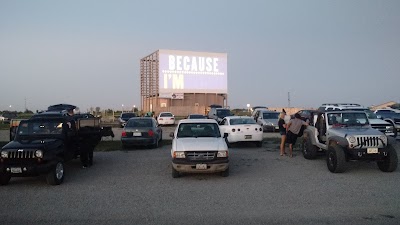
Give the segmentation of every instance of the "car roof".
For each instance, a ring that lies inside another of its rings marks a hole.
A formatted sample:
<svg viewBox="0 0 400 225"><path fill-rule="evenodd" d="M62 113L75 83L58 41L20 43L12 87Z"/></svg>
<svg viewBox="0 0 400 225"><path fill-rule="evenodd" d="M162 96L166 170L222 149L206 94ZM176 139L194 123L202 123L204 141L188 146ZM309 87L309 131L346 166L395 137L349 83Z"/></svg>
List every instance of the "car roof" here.
<svg viewBox="0 0 400 225"><path fill-rule="evenodd" d="M269 110L259 110L264 113L264 112L269 113L280 113L280 112Z"/></svg>
<svg viewBox="0 0 400 225"><path fill-rule="evenodd" d="M183 119L179 121L179 124L184 123L212 123L219 124L215 121L217 120L211 119Z"/></svg>
<svg viewBox="0 0 400 225"><path fill-rule="evenodd" d="M152 117L132 117L128 120L151 120L154 118Z"/></svg>

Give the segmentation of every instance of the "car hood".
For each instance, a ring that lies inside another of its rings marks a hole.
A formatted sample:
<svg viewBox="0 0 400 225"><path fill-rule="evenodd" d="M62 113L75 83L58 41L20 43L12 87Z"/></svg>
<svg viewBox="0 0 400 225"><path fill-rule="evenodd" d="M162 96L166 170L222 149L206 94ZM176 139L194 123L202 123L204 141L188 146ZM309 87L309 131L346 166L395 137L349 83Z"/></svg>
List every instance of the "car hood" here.
<svg viewBox="0 0 400 225"><path fill-rule="evenodd" d="M197 138L178 138L174 139L173 144L173 148L177 151L210 151L227 150L227 147L225 142L223 138L207 137L201 137Z"/></svg>
<svg viewBox="0 0 400 225"><path fill-rule="evenodd" d="M13 149L49 149L56 148L64 143L63 142L63 141L59 139L38 139L32 140L26 139L28 140L18 140L12 141L7 144L3 146L2 150Z"/></svg>
<svg viewBox="0 0 400 225"><path fill-rule="evenodd" d="M330 131L332 134L336 134L339 136L343 136L353 135L357 136L366 135L384 135L381 132L368 126L369 127L347 127L335 128L331 128Z"/></svg>
<svg viewBox="0 0 400 225"><path fill-rule="evenodd" d="M382 125L391 125L390 123L381 119L369 119L369 123L372 125L379 125L377 124Z"/></svg>

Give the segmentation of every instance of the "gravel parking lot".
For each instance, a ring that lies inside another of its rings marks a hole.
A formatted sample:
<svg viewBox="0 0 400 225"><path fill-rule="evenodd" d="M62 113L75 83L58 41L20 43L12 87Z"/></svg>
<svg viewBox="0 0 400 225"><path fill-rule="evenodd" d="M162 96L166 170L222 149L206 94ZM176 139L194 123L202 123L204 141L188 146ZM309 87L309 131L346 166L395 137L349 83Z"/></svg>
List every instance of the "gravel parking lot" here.
<svg viewBox="0 0 400 225"><path fill-rule="evenodd" d="M342 174L333 174L328 171L323 157L312 161L304 159L299 151L295 151L295 158L280 157L278 149L267 145L261 148L240 146L231 149L231 175L225 179L215 174L203 175L190 174L176 179L171 178L170 151L170 144L157 149L142 149L126 151L102 152L95 152L95 166L81 170L79 160L72 161L66 165L66 178L61 186L48 186L45 181L45 177L33 178L13 178L7 186L0 187L0 212L1 224L166 224L400 224L400 193L397 188L400 181L400 170L390 173L382 173L373 162L351 162L348 171Z"/></svg>

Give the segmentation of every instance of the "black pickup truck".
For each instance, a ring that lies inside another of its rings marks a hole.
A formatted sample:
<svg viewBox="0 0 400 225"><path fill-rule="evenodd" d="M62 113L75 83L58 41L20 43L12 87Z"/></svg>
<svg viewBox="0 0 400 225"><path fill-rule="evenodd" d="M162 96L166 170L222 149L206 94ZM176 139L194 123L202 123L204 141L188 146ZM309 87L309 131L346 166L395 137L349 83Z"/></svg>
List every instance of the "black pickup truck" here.
<svg viewBox="0 0 400 225"><path fill-rule="evenodd" d="M47 174L47 182L52 185L57 185L62 183L64 178L64 163L80 156L82 152L92 152L95 147L101 140L101 136L113 136L111 127L107 128L101 127L99 118L96 118L89 114L81 114L69 115L66 111L76 107L71 105L59 104L58 107L64 107L65 109L50 110L33 115L30 119L16 121L10 129L10 135L11 141L2 148L0 156L0 184L4 185L8 183L12 177L19 177L34 176L43 174ZM14 127L18 124L18 128Z"/></svg>

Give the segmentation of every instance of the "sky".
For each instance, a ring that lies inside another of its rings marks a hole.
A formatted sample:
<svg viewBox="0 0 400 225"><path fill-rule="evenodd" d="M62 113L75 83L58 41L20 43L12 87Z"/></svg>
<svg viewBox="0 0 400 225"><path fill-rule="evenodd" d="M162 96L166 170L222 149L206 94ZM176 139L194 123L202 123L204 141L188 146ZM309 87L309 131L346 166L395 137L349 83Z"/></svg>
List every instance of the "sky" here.
<svg viewBox="0 0 400 225"><path fill-rule="evenodd" d="M23 111L25 107L33 111L46 109L49 104L67 103L77 105L84 111L92 107L118 110L124 107L140 106L140 59L160 49L228 53L228 102L231 108L246 108L246 104L274 107L288 106L288 93L290 93L290 107L316 107L325 102L353 102L369 106L391 101L400 102L400 1L396 0L292 0L269 1L265 0L234 1L230 0L148 0L144 1L98 0L72 0L68 1L54 0L0 0L0 110L14 110Z"/></svg>

